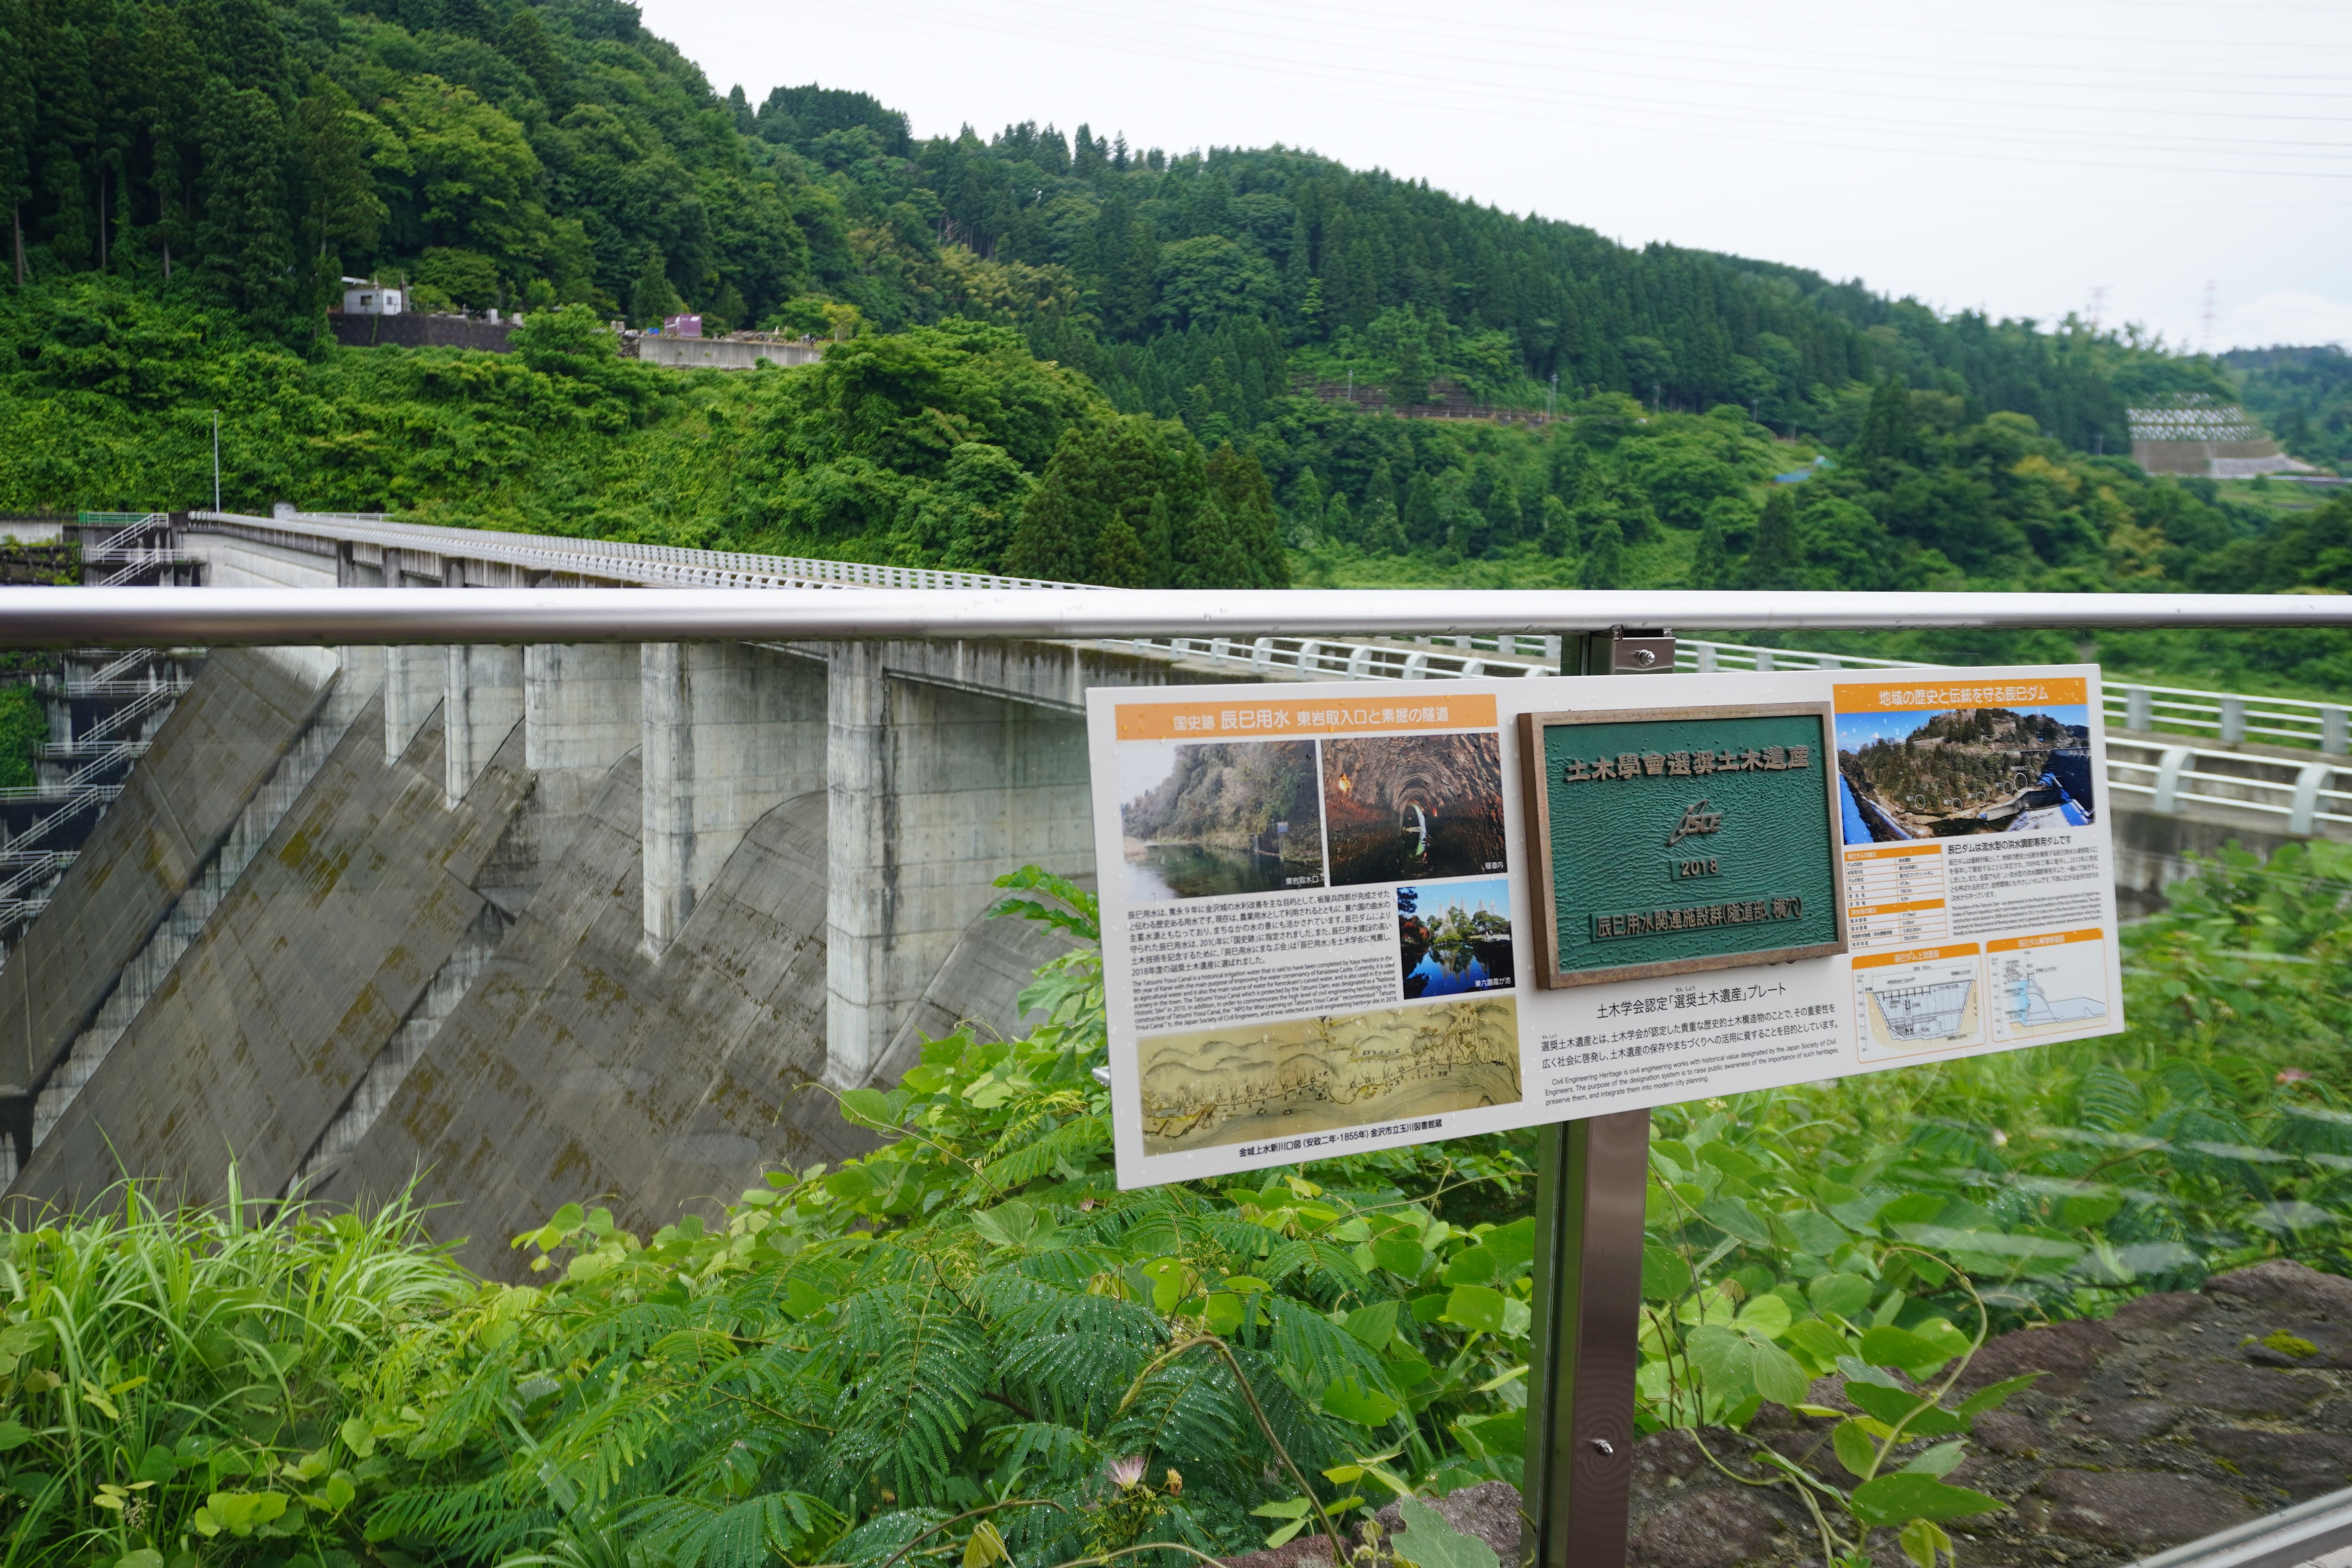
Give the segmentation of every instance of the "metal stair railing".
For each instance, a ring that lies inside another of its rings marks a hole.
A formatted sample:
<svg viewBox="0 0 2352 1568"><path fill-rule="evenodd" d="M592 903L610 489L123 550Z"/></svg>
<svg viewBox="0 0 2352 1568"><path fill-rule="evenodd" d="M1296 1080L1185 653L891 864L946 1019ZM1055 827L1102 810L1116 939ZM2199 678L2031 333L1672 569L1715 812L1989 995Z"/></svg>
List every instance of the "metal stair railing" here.
<svg viewBox="0 0 2352 1568"><path fill-rule="evenodd" d="M147 749L146 742L117 742L110 744L64 779L23 786L0 788L0 802L36 801L60 801L75 797L89 786L96 776L115 765L133 760Z"/></svg>

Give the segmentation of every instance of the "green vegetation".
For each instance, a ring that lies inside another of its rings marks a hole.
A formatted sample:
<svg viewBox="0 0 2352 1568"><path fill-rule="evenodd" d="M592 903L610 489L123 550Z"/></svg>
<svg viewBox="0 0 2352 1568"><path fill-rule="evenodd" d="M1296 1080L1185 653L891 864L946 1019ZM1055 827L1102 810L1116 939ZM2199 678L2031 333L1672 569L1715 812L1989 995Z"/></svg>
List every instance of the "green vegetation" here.
<svg viewBox="0 0 2352 1568"><path fill-rule="evenodd" d="M2235 382L2242 404L2263 421L2291 454L2315 463L2341 468L2352 463L2352 357L2340 347L2329 345L2234 351L2221 357L2222 365Z"/></svg>
<svg viewBox="0 0 2352 1568"><path fill-rule="evenodd" d="M0 1485L23 1502L11 1538L20 1561L168 1564L620 1563L741 1568L773 1558L877 1568L888 1558L1070 1563L1162 1541L1223 1554L1375 1509L1395 1493L1516 1475L1522 1456L1532 1247L1527 1135L1466 1140L1240 1179L1120 1194L1112 1181L1094 905L1080 889L1030 869L999 909L1054 922L1080 942L1024 997L1042 1023L1019 1041L935 1040L898 1088L844 1095L843 1114L890 1141L840 1167L775 1172L710 1225L693 1218L641 1239L574 1205L517 1240L546 1282L531 1289L467 1282L423 1238L416 1215L159 1214L142 1201L12 1235L0 1325ZM1833 1444L1846 1483L1805 1482L1829 1555L1845 1558L1864 1527L1895 1527L1922 1568L1951 1551L1940 1525L1990 1501L1947 1481L1971 1421L2018 1386L1950 1393L1986 1333L2112 1306L2267 1257L2352 1271L2352 1113L2339 1093L2352 1011L2352 849L2323 843L2208 866L2126 940L2130 1035L1661 1110L1652 1152L1640 1425L1730 1427L1708 1439L1768 1466L1769 1449L1738 1434L1765 1405L1806 1405L1822 1375L1864 1413Z"/></svg>
<svg viewBox="0 0 2352 1568"><path fill-rule="evenodd" d="M25 788L36 784L34 762L36 750L48 740L47 707L37 690L25 684L0 685L0 788Z"/></svg>
<svg viewBox="0 0 2352 1568"><path fill-rule="evenodd" d="M109 0L69 19L34 0L0 0L1 191L24 237L22 283L0 282L1 507L182 505L209 490L209 409L222 409L226 490L235 504L390 509L427 521L1145 584L1491 585L2344 591L2347 513L2279 489L2149 479L2124 458L2127 399L2176 393L2241 395L2305 455L2333 461L2345 413L2341 354L2281 349L2223 363L2157 352L2134 334L1950 315L1779 265L1661 246L1631 251L1576 226L1484 209L1417 184L1283 149L1170 155L1029 123L917 142L902 115L859 93L811 87L724 98L615 0L403 0L365 10L334 0L288 9ZM341 274L408 277L419 302L530 310L517 356L331 347L321 331ZM2340 635L2109 637L2096 650L2117 668L2186 683L2329 692L2352 675ZM715 328L751 325L840 339L822 373L672 374L613 359L585 323L686 308ZM2069 638L1916 637L1844 641L1840 649L1949 658L2074 657ZM1509 421L1390 417L1477 405Z"/></svg>

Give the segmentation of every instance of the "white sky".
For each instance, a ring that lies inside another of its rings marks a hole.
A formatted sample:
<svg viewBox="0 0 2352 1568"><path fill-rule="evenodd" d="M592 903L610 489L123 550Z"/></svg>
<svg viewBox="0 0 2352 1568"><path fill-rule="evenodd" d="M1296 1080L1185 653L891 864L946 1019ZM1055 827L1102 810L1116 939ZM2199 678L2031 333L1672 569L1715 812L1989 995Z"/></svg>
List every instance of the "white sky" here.
<svg viewBox="0 0 2352 1568"><path fill-rule="evenodd" d="M1510 209L1582 223L1632 245L1661 240L1792 263L1937 306L2054 320L2104 294L2103 321L2144 323L2177 346L2208 347L2204 318L2210 282L2214 347L2352 340L2352 3L2309 0L1981 0L1965 6L1841 0L1668 0L1639 5L1581 0L1207 0L1149 6L1127 0L861 0L850 6L724 0L644 0L646 23L699 63L720 92L739 81L757 103L772 86L810 81L865 90L909 113L918 136L1028 119L1124 133L1134 147L1294 144Z"/></svg>

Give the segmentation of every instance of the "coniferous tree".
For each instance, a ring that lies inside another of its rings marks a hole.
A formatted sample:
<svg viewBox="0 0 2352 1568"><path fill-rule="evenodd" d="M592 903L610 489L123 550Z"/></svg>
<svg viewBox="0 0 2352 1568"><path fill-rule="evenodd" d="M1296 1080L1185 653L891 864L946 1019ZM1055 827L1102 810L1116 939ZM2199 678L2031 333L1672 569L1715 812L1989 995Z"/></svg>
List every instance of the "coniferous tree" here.
<svg viewBox="0 0 2352 1568"><path fill-rule="evenodd" d="M1911 461L1916 458L1916 431L1907 386L1895 374L1888 374L1873 390L1870 404L1853 449L1853 456L1864 461L1875 460Z"/></svg>
<svg viewBox="0 0 2352 1568"><path fill-rule="evenodd" d="M630 302L630 316L640 328L659 327L667 316L679 312L680 303L667 275L664 257L657 248L648 252L632 288Z"/></svg>
<svg viewBox="0 0 2352 1568"><path fill-rule="evenodd" d="M1709 591L1729 586L1731 573L1725 531L1718 515L1710 510L1695 546L1689 585L1696 590Z"/></svg>
<svg viewBox="0 0 2352 1568"><path fill-rule="evenodd" d="M1361 499L1362 507L1367 516L1377 506L1384 504L1392 514L1400 511L1400 500L1388 460L1384 457L1374 462Z"/></svg>
<svg viewBox="0 0 2352 1568"><path fill-rule="evenodd" d="M1412 549L1433 548L1443 538L1444 522L1433 483L1426 473L1415 473L1400 510L1400 519L1406 542Z"/></svg>
<svg viewBox="0 0 2352 1568"><path fill-rule="evenodd" d="M1322 532L1326 539L1339 544L1352 546L1360 542L1354 518L1345 492L1334 491L1325 512Z"/></svg>
<svg viewBox="0 0 2352 1568"><path fill-rule="evenodd" d="M1579 542L1573 519L1567 506L1558 495L1547 493L1540 502L1541 525L1539 539L1543 553L1555 559L1576 554Z"/></svg>
<svg viewBox="0 0 2352 1568"><path fill-rule="evenodd" d="M1368 503L1360 529L1362 546L1368 552L1401 555L1407 553L1409 549L1395 506L1385 500Z"/></svg>
<svg viewBox="0 0 2352 1568"><path fill-rule="evenodd" d="M1755 542L1741 574L1740 584L1747 589L1788 590L1802 586L1803 554L1793 494L1788 486L1775 486L1768 498L1757 527Z"/></svg>
<svg viewBox="0 0 2352 1568"><path fill-rule="evenodd" d="M1625 548L1622 531L1614 517L1604 519L1591 536L1579 573L1580 585L1586 589L1612 589L1623 586Z"/></svg>
<svg viewBox="0 0 2352 1568"><path fill-rule="evenodd" d="M294 277L293 238L286 207L285 124L278 106L257 88L214 94L205 128L206 195L205 225L199 235L207 285L215 297L258 330L281 334L290 327Z"/></svg>
<svg viewBox="0 0 2352 1568"><path fill-rule="evenodd" d="M1269 483L1257 461L1227 443L1220 446L1206 464L1209 497L1230 531L1233 546L1246 564L1243 576L1202 585L1276 588L1288 587L1287 566L1282 552L1278 521Z"/></svg>
<svg viewBox="0 0 2352 1568"><path fill-rule="evenodd" d="M1142 545L1134 529L1124 519L1114 514L1096 541L1091 566L1092 581L1103 585L1118 588L1141 588L1148 585L1150 568Z"/></svg>

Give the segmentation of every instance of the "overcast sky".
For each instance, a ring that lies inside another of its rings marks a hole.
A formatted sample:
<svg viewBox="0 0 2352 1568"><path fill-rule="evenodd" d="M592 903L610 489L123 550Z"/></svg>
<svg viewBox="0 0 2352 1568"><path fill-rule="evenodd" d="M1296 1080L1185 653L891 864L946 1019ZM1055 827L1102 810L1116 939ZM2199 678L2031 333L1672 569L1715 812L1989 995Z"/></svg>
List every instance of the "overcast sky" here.
<svg viewBox="0 0 2352 1568"><path fill-rule="evenodd" d="M646 23L701 65L719 91L740 82L757 103L772 87L814 81L867 91L909 114L919 137L1033 119L1171 149L1286 142L1501 206L1587 225L1629 244L1664 241L1798 264L1937 306L2051 320L2096 307L2106 325L2135 321L2188 347L2210 347L2352 340L2352 3L2302 0L1989 0L1942 7L1853 0L1667 0L1637 5L1579 0L1202 0L1149 6L1123 0L860 0L846 5L721 0L644 0Z"/></svg>

